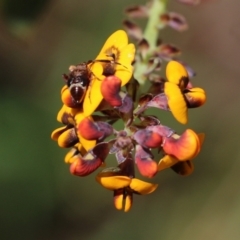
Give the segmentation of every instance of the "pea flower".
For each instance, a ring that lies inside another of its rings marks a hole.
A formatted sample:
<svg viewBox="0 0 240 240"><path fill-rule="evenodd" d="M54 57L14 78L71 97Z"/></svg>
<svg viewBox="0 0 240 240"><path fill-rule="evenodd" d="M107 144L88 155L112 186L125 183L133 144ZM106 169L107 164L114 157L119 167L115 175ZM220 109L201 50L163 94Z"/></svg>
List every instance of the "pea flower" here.
<svg viewBox="0 0 240 240"><path fill-rule="evenodd" d="M105 188L114 192L114 204L117 210L122 210L125 212L129 211L132 205L133 199L133 194L138 194L142 195L149 194L156 190L158 184L154 184L142 181L134 177L134 171L132 167L132 159L128 159L115 168L108 168L99 173L96 177L97 182L101 184Z"/></svg>
<svg viewBox="0 0 240 240"><path fill-rule="evenodd" d="M187 108L193 108L198 107L204 104L206 100L205 90L198 88L188 87L189 83L188 73L187 72L183 65L176 61L171 61L167 66L166 70L166 74L168 81L164 85L164 92L168 99L168 105L171 110L173 115L180 123L185 124L187 123Z"/></svg>
<svg viewBox="0 0 240 240"><path fill-rule="evenodd" d="M133 68L132 63L134 59L135 53L135 47L132 43L128 44L128 38L126 32L122 30L118 30L109 37L102 48L95 60L96 62L101 64L102 68L103 68L102 75L98 75L92 80L91 87L88 89L86 94L90 96L90 98L85 98L83 105L84 113L87 115L91 115L97 108L105 96L106 99L112 98L108 96L109 91L103 91L106 89L114 89L118 88L118 90L129 82L132 76ZM101 87L102 84L105 87Z"/></svg>

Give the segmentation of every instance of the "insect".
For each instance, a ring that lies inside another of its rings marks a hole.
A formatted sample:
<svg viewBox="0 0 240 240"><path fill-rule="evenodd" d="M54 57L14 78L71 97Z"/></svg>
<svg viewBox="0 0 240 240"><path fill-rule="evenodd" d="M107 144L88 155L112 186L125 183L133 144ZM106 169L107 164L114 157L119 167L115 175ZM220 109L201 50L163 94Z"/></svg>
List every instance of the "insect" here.
<svg viewBox="0 0 240 240"><path fill-rule="evenodd" d="M115 54L111 54L106 57L110 57L114 60L101 59L97 60L89 60L88 62L84 62L79 64L75 66L73 65L69 67L70 72L67 76L67 74L63 74L63 77L69 89L71 95L73 99L76 103L81 103L83 100L85 96L87 90L91 83L94 74L91 70L92 63L93 64L97 62L103 63L103 73L101 73L105 76L110 76L114 74L115 70L115 65L123 65L115 61Z"/></svg>
<svg viewBox="0 0 240 240"><path fill-rule="evenodd" d="M69 89L71 95L73 99L76 103L78 103L82 102L85 96L85 94L90 83L92 76L92 71L89 69L88 64L89 63L85 62L74 66L70 66L69 68L70 72L67 76L67 74L63 74L63 77Z"/></svg>

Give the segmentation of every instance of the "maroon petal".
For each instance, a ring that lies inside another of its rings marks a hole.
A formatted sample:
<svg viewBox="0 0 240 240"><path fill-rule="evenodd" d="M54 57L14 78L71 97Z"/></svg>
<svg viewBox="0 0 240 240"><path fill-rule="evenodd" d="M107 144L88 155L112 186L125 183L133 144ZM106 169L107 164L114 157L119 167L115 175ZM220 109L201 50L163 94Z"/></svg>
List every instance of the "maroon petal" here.
<svg viewBox="0 0 240 240"><path fill-rule="evenodd" d="M161 44L159 47L159 49L157 51L158 56L166 60L170 60L174 57L175 57L181 53L181 52L178 48L173 45L169 44Z"/></svg>
<svg viewBox="0 0 240 240"><path fill-rule="evenodd" d="M152 100L153 96L152 94L146 94L144 95L139 98L138 107L134 110L134 114L137 115L141 114L143 112L147 109L148 105L148 103Z"/></svg>
<svg viewBox="0 0 240 240"><path fill-rule="evenodd" d="M138 131L134 134L134 138L136 141L138 143L144 147L149 148L156 148L161 146L162 142L162 136L156 132L151 131L149 130L143 129Z"/></svg>
<svg viewBox="0 0 240 240"><path fill-rule="evenodd" d="M141 122L141 126L147 126L145 127L149 126L152 126L160 124L160 121L157 117L149 115L147 116L140 116L139 118Z"/></svg>
<svg viewBox="0 0 240 240"><path fill-rule="evenodd" d="M123 96L121 96L122 98L122 105L119 107L118 108L119 111L123 113L128 113L132 112L133 108L133 102L130 96L124 93L120 94L122 93L119 94Z"/></svg>
<svg viewBox="0 0 240 240"><path fill-rule="evenodd" d="M122 105L122 100L119 94L121 86L121 81L118 77L114 76L108 76L102 81L101 88L101 92L103 96L103 97L110 105L114 107L118 107Z"/></svg>
<svg viewBox="0 0 240 240"><path fill-rule="evenodd" d="M160 124L158 125L152 126L148 126L146 129L157 133L163 137L170 137L173 133L174 135L175 131L168 127Z"/></svg>
<svg viewBox="0 0 240 240"><path fill-rule="evenodd" d="M157 173L157 164L156 162L152 160L152 156L150 152L149 152L145 149L143 149L140 145L136 145L135 162L137 166L140 173L145 177L151 178L152 177Z"/></svg>
<svg viewBox="0 0 240 240"><path fill-rule="evenodd" d="M147 107L153 107L165 110L168 110L169 112L168 101L168 100L165 94L163 93L156 95L152 100L148 102Z"/></svg>
<svg viewBox="0 0 240 240"><path fill-rule="evenodd" d="M112 133L113 135L113 127L109 124L106 122L95 122L95 123L98 127L99 131L104 133L104 135L100 138L98 139L101 140L102 140L107 137L111 135Z"/></svg>
<svg viewBox="0 0 240 240"><path fill-rule="evenodd" d="M148 52L150 47L148 41L146 39L142 38L138 43L138 49L141 54L141 55L144 60Z"/></svg>
<svg viewBox="0 0 240 240"><path fill-rule="evenodd" d="M123 163L126 159L128 155L127 153L126 155L126 152L122 150L118 151L115 155L118 163L119 164Z"/></svg>
<svg viewBox="0 0 240 240"><path fill-rule="evenodd" d="M127 8L125 11L128 16L128 17L133 18L141 18L148 17L148 10L147 6L142 5L138 5L136 6L132 6Z"/></svg>
<svg viewBox="0 0 240 240"><path fill-rule="evenodd" d="M128 20L124 20L123 23L124 27L125 27L127 32L129 36L136 40L141 40L143 36L141 28L136 24Z"/></svg>
<svg viewBox="0 0 240 240"><path fill-rule="evenodd" d="M177 13L173 12L171 12L161 15L161 20L167 25L178 31L183 31L188 29L188 25L186 21L185 17Z"/></svg>

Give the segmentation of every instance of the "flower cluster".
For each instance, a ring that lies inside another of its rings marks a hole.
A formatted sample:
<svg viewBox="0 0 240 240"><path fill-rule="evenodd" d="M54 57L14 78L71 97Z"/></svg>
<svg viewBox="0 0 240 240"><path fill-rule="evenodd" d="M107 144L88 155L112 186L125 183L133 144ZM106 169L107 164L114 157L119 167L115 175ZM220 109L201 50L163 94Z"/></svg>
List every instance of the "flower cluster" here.
<svg viewBox="0 0 240 240"><path fill-rule="evenodd" d="M132 77L134 68L135 48L133 44L129 43L126 31L118 30L109 37L95 60L69 67L69 74L65 74L66 85L62 88L61 95L63 106L57 116L57 120L64 125L52 132L51 138L56 141L61 148L71 148L65 157L65 162L70 164L70 173L81 177L89 175L100 167L104 168L96 176L97 182L107 189L113 191L115 207L120 210L128 211L132 207L133 194L148 194L153 192L159 185L140 180L135 177L135 166L143 177L151 178L166 168L170 168L180 175L189 175L193 170L193 159L198 155L204 138L204 134L198 134L189 128L180 135L170 128L161 123L157 116L147 115L146 110L150 108L155 108L161 110L171 111L174 117L184 125L187 121L187 109L200 106L205 102L205 94L203 89L192 87L186 70L182 64L176 61L169 61L166 70L166 81L153 85L139 96L137 93L139 88L138 80ZM113 153L118 161L116 166L107 166L106 157ZM117 121L121 121L122 129L118 131L114 125ZM152 153L155 148L157 155Z"/></svg>

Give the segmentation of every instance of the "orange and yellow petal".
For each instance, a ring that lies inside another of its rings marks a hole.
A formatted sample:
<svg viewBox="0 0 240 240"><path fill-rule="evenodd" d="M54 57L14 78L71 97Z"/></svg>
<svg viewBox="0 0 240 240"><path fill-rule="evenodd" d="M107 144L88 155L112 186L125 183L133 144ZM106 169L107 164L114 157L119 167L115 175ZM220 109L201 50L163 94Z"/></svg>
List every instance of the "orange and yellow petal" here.
<svg viewBox="0 0 240 240"><path fill-rule="evenodd" d="M181 82L182 80L184 81L188 81L188 75L187 71L183 65L176 61L171 61L167 64L166 71L166 76L169 82L173 83L180 86L181 88L182 89L183 89L187 82Z"/></svg>
<svg viewBox="0 0 240 240"><path fill-rule="evenodd" d="M158 184L148 183L149 182L142 181L136 178L133 178L130 184L130 188L136 192L143 195L153 193L151 192L155 191L158 186Z"/></svg>
<svg viewBox="0 0 240 240"><path fill-rule="evenodd" d="M104 187L110 190L115 190L123 188L129 186L131 182L131 178L130 178L126 176L105 176L107 175L103 173L99 173L96 177L97 182L101 184Z"/></svg>
<svg viewBox="0 0 240 240"><path fill-rule="evenodd" d="M196 155L199 151L200 147L200 142L198 137L196 133L190 129L187 129L179 138L179 136L175 134L170 137L165 139L163 146L163 150L168 154L174 156L181 161L185 161L191 159L196 156Z"/></svg>
<svg viewBox="0 0 240 240"><path fill-rule="evenodd" d="M205 91L201 88L191 88L186 94L185 92L185 96L187 100L188 106L190 108L195 108L203 105L206 101L206 96Z"/></svg>
<svg viewBox="0 0 240 240"><path fill-rule="evenodd" d="M187 114L187 110L188 110L186 102L179 86L173 83L169 82L165 82L164 87L164 92L167 97L168 101L168 105L173 115L180 123L185 124L187 123L188 118Z"/></svg>

